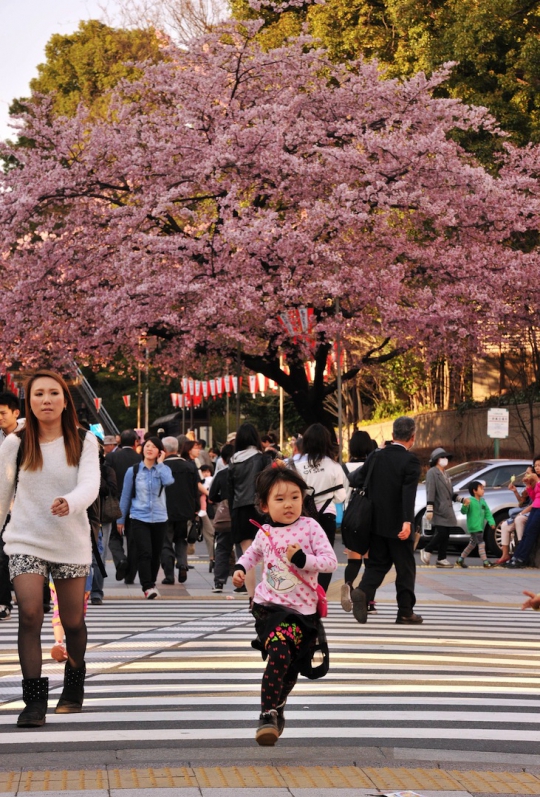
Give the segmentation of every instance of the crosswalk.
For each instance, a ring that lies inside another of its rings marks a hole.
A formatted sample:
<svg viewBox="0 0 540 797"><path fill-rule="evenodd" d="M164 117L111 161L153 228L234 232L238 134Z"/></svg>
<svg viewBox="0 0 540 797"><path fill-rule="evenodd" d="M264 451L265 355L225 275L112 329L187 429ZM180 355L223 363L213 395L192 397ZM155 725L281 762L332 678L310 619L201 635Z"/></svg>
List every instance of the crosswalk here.
<svg viewBox="0 0 540 797"><path fill-rule="evenodd" d="M474 741L510 752L536 749L540 736L540 618L534 613L493 606L434 604L422 608L423 626L395 625L395 605L379 604L379 613L361 627L332 602L325 624L331 653L331 668L327 677L315 683L301 678L287 705L287 726L280 744L346 745L425 746L465 749ZM61 687L63 667L52 662L43 668L51 683L50 711L44 729L14 729L14 719L22 707L16 651L17 616L0 625L0 749L7 751L29 742L43 749L90 745L140 746L148 741L191 745L242 744L252 739L259 707L259 690L263 664L259 654L249 646L254 632L246 602L215 600L109 601L88 611L89 642L85 710L79 715L56 715L51 711ZM45 661L54 639L45 621L43 639Z"/></svg>

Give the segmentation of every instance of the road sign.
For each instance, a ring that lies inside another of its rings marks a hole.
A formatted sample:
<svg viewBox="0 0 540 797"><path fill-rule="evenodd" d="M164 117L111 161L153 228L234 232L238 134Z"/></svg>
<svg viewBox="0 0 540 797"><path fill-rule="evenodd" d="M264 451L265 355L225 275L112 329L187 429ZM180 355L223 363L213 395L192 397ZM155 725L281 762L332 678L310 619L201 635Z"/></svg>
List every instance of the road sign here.
<svg viewBox="0 0 540 797"><path fill-rule="evenodd" d="M497 408L488 410L487 417L487 433L488 437L498 439L506 439L509 435L509 410Z"/></svg>

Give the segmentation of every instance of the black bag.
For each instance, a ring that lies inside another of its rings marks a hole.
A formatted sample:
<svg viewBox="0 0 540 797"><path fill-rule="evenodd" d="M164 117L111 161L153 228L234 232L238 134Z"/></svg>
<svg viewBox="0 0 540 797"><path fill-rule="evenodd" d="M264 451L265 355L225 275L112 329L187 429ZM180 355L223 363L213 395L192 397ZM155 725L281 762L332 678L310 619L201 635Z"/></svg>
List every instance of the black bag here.
<svg viewBox="0 0 540 797"><path fill-rule="evenodd" d="M364 484L362 489L354 488L344 513L341 525L342 541L347 549L357 553L363 555L369 550L373 516L373 504L367 493L376 453L374 453L369 464Z"/></svg>
<svg viewBox="0 0 540 797"><path fill-rule="evenodd" d="M187 543L192 544L202 541L203 537L202 532L202 518L198 514L192 522L188 532L187 539Z"/></svg>

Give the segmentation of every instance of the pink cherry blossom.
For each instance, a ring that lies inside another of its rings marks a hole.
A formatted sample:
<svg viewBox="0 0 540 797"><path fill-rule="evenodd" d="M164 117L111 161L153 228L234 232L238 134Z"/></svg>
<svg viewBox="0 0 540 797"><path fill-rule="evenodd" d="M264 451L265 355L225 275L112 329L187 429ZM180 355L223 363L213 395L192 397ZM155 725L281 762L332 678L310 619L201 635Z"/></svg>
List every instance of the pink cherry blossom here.
<svg viewBox="0 0 540 797"><path fill-rule="evenodd" d="M54 118L47 98L37 98L34 112L20 118L21 132L34 143L31 147L4 146L3 155L11 160L0 185L0 236L2 256L2 299L0 303L0 343L5 364L79 361L109 366L120 353L133 363L141 359L140 337L155 335L160 343L152 361L169 374L221 371L239 355L245 366L276 381L289 393L306 421L324 419L323 399L336 385L322 383L327 355L337 335L392 341L396 351L421 346L428 359L442 356L463 360L530 322L539 309L537 297L540 151L536 146L519 151L507 144L493 175L455 142L452 130L498 131L487 110L432 96L448 70L427 79L422 73L407 81L385 80L374 63L335 64L306 37L265 53L255 39L258 23L246 23L203 39L186 52L169 47L167 62L145 66L140 80L114 89L107 118L96 118L82 105L74 119ZM314 337L291 339L277 318L280 312L300 305L315 308ZM316 360L315 381L310 385L303 365L308 357ZM279 349L286 353L289 375L279 367Z"/></svg>

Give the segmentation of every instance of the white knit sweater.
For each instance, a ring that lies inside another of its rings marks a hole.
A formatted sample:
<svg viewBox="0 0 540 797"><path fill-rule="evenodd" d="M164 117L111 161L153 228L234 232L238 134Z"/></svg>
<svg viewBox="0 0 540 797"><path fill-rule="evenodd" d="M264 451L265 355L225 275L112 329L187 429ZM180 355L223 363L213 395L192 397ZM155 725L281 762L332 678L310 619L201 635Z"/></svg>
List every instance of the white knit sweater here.
<svg viewBox="0 0 540 797"><path fill-rule="evenodd" d="M100 483L100 472L97 441L93 434L87 433L84 442L79 467L74 467L67 464L63 437L49 443L41 444L43 468L37 471L28 471L21 468L10 520L3 534L6 554L29 554L53 563L79 564L86 565L91 563L90 526L86 511L98 495ZM0 527L1 529L9 512L14 492L16 472L16 457L21 440L16 434L10 434L0 448ZM56 497L65 498L69 506L69 514L65 517L54 516L51 512L51 505Z"/></svg>

